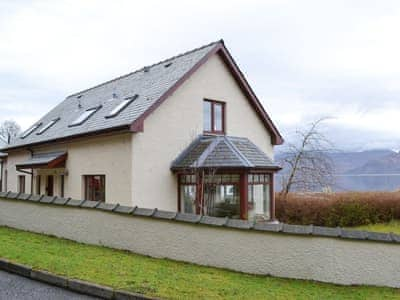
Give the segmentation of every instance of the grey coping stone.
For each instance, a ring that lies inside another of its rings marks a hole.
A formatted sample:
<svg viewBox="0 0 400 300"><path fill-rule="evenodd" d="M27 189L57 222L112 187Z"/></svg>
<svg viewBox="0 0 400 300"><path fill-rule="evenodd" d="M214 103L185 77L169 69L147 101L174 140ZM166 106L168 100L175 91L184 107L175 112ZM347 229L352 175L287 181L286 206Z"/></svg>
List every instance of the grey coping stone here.
<svg viewBox="0 0 400 300"><path fill-rule="evenodd" d="M145 216L149 217L153 215L155 213L156 209L142 208L137 207L134 211L133 214L133 215L138 216Z"/></svg>
<svg viewBox="0 0 400 300"><path fill-rule="evenodd" d="M16 263L10 262L8 262L8 263L5 270L9 272L13 273L26 277L30 277L32 268L29 266L24 265Z"/></svg>
<svg viewBox="0 0 400 300"><path fill-rule="evenodd" d="M352 239L356 239L363 240L367 239L368 233L364 231L352 230L343 230L342 228L341 237L343 238Z"/></svg>
<svg viewBox="0 0 400 300"><path fill-rule="evenodd" d="M114 212L122 214L132 214L133 212L136 208L137 207L126 206L120 205L115 208Z"/></svg>
<svg viewBox="0 0 400 300"><path fill-rule="evenodd" d="M224 226L227 222L228 218L217 217L207 216L202 216L200 222L202 224L218 226Z"/></svg>
<svg viewBox="0 0 400 300"><path fill-rule="evenodd" d="M313 230L313 225L299 225L283 224L283 232L293 234L301 234L303 235L312 234Z"/></svg>
<svg viewBox="0 0 400 300"><path fill-rule="evenodd" d="M254 225L250 222L246 220L236 219L228 219L227 223L226 224L227 227L242 229L251 229L253 226Z"/></svg>
<svg viewBox="0 0 400 300"><path fill-rule="evenodd" d="M31 195L29 194L22 193L18 195L17 199L22 200L27 200L29 199Z"/></svg>
<svg viewBox="0 0 400 300"><path fill-rule="evenodd" d="M158 298L156 298L148 297L141 294L135 293L119 290L114 290L114 298L112 299L119 300L154 300Z"/></svg>
<svg viewBox="0 0 400 300"><path fill-rule="evenodd" d="M400 235L392 233L390 233L390 237L391 236L393 242L400 243Z"/></svg>
<svg viewBox="0 0 400 300"><path fill-rule="evenodd" d="M80 207L85 208L94 208L98 206L101 202L99 201L95 201L87 200L83 202L80 206Z"/></svg>
<svg viewBox="0 0 400 300"><path fill-rule="evenodd" d="M67 203L66 205L69 206L78 207L82 205L82 203L86 201L87 200L82 200L70 199Z"/></svg>
<svg viewBox="0 0 400 300"><path fill-rule="evenodd" d="M265 231L277 232L281 232L283 229L283 225L282 223L274 224L269 223L265 222L259 222L255 224L253 228L256 230Z"/></svg>
<svg viewBox="0 0 400 300"><path fill-rule="evenodd" d="M45 196L43 195L31 195L28 200L34 202L39 202L42 198L43 197Z"/></svg>
<svg viewBox="0 0 400 300"><path fill-rule="evenodd" d="M0 192L0 197L6 197L8 193L9 192L3 191L5 192Z"/></svg>
<svg viewBox="0 0 400 300"><path fill-rule="evenodd" d="M12 199L16 199L20 193L10 192L9 192L7 196L7 198Z"/></svg>
<svg viewBox="0 0 400 300"><path fill-rule="evenodd" d="M195 223L199 223L201 218L201 216L200 215L184 213L177 213L175 220L183 222Z"/></svg>
<svg viewBox="0 0 400 300"><path fill-rule="evenodd" d="M368 240L374 241L391 242L392 242L392 238L390 234L388 233L372 232L368 232L367 237Z"/></svg>
<svg viewBox="0 0 400 300"><path fill-rule="evenodd" d="M118 204L112 204L110 203L100 202L100 204L95 208L107 211L113 211L120 205Z"/></svg>
<svg viewBox="0 0 400 300"><path fill-rule="evenodd" d="M74 279L69 279L68 282L68 287L71 289L80 293L87 294L92 296L96 296L105 299L112 299L113 297L113 289L111 288L83 281Z"/></svg>
<svg viewBox="0 0 400 300"><path fill-rule="evenodd" d="M54 196L43 196L40 200L39 202L42 203L49 203L47 204L53 203L53 201L57 198Z"/></svg>
<svg viewBox="0 0 400 300"><path fill-rule="evenodd" d="M32 270L31 273L31 278L47 283L61 287L66 288L68 284L68 280L66 277L55 275L51 273L44 271L36 270Z"/></svg>
<svg viewBox="0 0 400 300"><path fill-rule="evenodd" d="M71 198L56 197L56 198L53 202L53 204L60 205L65 205Z"/></svg>
<svg viewBox="0 0 400 300"><path fill-rule="evenodd" d="M156 210L156 211L153 215L154 218L165 219L172 220L176 218L177 212L166 211L160 210Z"/></svg>
<svg viewBox="0 0 400 300"><path fill-rule="evenodd" d="M317 226L313 226L313 230L312 234L315 235L327 236L332 237L339 237L341 234L341 229L337 227L329 227Z"/></svg>

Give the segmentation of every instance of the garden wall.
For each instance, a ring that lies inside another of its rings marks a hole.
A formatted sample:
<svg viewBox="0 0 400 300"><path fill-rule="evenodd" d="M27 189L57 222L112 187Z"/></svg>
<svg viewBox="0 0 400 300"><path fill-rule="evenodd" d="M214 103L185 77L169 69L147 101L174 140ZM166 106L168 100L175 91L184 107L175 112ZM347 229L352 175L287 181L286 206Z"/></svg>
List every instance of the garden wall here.
<svg viewBox="0 0 400 300"><path fill-rule="evenodd" d="M0 193L0 225L41 233L49 234L89 244L102 245L160 258L165 258L245 272L291 278L308 279L347 285L354 284L363 284L396 287L400 287L400 239L399 235L344 230L336 228L279 224L251 224L246 221L207 217L200 217L195 215L107 204L90 201L11 193Z"/></svg>

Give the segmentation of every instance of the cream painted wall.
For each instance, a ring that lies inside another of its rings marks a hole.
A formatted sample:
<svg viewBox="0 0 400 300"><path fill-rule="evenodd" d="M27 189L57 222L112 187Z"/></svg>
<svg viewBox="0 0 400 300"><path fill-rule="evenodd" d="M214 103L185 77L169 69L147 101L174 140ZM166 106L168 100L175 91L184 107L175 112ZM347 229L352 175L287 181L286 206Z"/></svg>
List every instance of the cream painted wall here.
<svg viewBox="0 0 400 300"><path fill-rule="evenodd" d="M0 199L0 224L25 230L52 235L86 243L122 249L149 256L189 262L202 265L225 268L241 272L320 281L346 285L359 284L400 287L400 261L399 256L400 244L343 239L264 232L253 230L236 230L227 228L148 218L105 212L98 209L86 209L34 203L27 201Z"/></svg>
<svg viewBox="0 0 400 300"><path fill-rule="evenodd" d="M28 160L31 156L29 151L26 150L14 151L8 155L6 168L7 172L7 189L11 191L18 191L18 175L25 175L25 189L26 193L30 193L31 189L31 175L20 172L16 170L15 165L21 162Z"/></svg>
<svg viewBox="0 0 400 300"><path fill-rule="evenodd" d="M106 202L111 203L119 203L123 205L131 205L131 176L132 172L131 155L131 133L125 133L116 135L82 139L73 142L37 147L33 149L35 153L61 151L68 151L68 156L66 166L68 174L65 178L64 189L65 187L65 196L80 199L84 199L83 180L83 175L106 175ZM29 159L31 154L27 151L19 152L9 152L8 175L8 190L17 191L17 173L14 166ZM60 195L60 175L65 173L65 169L49 169L45 170L35 170L35 176L41 174L41 194L45 193L46 179L46 175L54 175L54 189L55 195ZM27 186L26 191L30 193L30 179L27 178ZM34 193L36 193L36 176L34 178Z"/></svg>
<svg viewBox="0 0 400 300"><path fill-rule="evenodd" d="M247 137L273 159L273 148L269 134L219 56L214 55L171 96L163 103L145 120L143 133L138 133L133 135L132 159L133 163L132 186L132 194L133 204L138 206L171 210L177 210L177 183L176 176L169 171L171 163L197 136L203 132L203 99L207 98L226 102L226 134L234 136Z"/></svg>

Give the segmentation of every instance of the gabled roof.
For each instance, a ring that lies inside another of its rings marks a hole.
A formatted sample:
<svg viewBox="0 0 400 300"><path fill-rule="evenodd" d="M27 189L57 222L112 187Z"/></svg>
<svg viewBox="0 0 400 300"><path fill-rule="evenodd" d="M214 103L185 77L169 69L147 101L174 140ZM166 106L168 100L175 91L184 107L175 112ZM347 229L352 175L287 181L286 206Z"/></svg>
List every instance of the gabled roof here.
<svg viewBox="0 0 400 300"><path fill-rule="evenodd" d="M224 136L204 136L202 135L197 138L188 148L184 150L172 164L171 169L176 171L179 170L187 170L195 168L257 168L272 169L276 170L280 169L269 157L247 138Z"/></svg>
<svg viewBox="0 0 400 300"><path fill-rule="evenodd" d="M6 149L10 149L33 145L75 137L111 131L123 130L135 132L143 131L143 120L177 89L189 77L214 54L218 54L222 57L245 94L263 122L272 137L273 144L279 144L283 142L282 138L255 95L225 47L223 41L221 40L168 59L80 92L69 96L41 119L33 125L40 125L30 134L24 138L16 138ZM106 118L113 109L130 96L135 99L116 116L111 118ZM83 123L78 126L68 126L87 110L92 108L99 109ZM36 134L53 120L58 120L53 125L41 134Z"/></svg>

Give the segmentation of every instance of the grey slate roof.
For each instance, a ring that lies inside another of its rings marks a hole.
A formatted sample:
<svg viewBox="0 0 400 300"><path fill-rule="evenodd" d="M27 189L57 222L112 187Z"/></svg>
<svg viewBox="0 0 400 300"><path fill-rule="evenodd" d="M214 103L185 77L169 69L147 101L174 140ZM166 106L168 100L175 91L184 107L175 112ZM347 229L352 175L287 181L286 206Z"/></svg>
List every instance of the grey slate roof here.
<svg viewBox="0 0 400 300"><path fill-rule="evenodd" d="M18 164L16 167L20 167L30 165L42 165L47 164L66 154L66 152L53 152L51 153L35 154L28 160Z"/></svg>
<svg viewBox="0 0 400 300"><path fill-rule="evenodd" d="M137 119L170 88L190 70L220 42L218 41L202 47L174 57L94 87L72 95L68 97L33 125L42 124L31 134L25 138L17 138L6 148L11 148L49 141L56 139L125 126L128 126ZM117 116L113 118L105 118L111 111L127 97L133 96L137 94L138 98L125 109ZM102 106L97 112L82 125L73 127L68 126L87 109L93 108L100 105ZM52 120L59 118L61 119L42 134L38 135L37 132Z"/></svg>
<svg viewBox="0 0 400 300"><path fill-rule="evenodd" d="M215 167L222 168L257 168L280 169L266 154L247 138L227 136L211 136L201 135L194 141L176 158L172 164L171 169L174 170L196 168L211 168Z"/></svg>

